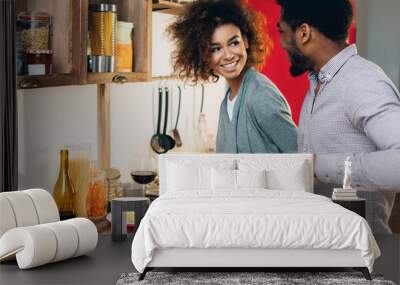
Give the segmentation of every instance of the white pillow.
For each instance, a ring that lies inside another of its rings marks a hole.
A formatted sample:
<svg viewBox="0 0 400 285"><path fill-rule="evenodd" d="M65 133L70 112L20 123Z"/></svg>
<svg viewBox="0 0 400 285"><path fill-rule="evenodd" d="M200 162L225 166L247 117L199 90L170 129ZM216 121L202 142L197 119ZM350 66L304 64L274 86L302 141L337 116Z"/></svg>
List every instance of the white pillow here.
<svg viewBox="0 0 400 285"><path fill-rule="evenodd" d="M171 191L181 191L193 189L211 189L211 167L198 167L194 166L192 167L188 167L184 165L173 163L169 163L168 173L169 175L167 188Z"/></svg>
<svg viewBox="0 0 400 285"><path fill-rule="evenodd" d="M215 190L222 189L226 189L235 190L243 188L267 188L266 170L238 170L218 169L212 168L211 173L212 189Z"/></svg>
<svg viewBox="0 0 400 285"><path fill-rule="evenodd" d="M274 190L303 191L306 191L310 188L309 173L310 172L308 163L304 160L293 160L285 158L277 158L275 159L242 159L238 160L238 166L239 170L259 170L266 169L267 177L267 188Z"/></svg>
<svg viewBox="0 0 400 285"><path fill-rule="evenodd" d="M267 172L268 187L269 189L278 190L297 191L301 191L306 192L307 190L308 180L306 174L305 168L306 166L305 161L301 163L293 164L292 167L283 170L281 169L272 169Z"/></svg>
<svg viewBox="0 0 400 285"><path fill-rule="evenodd" d="M212 184L211 189L215 190L220 189L224 189L235 190L236 188L236 170L222 169L211 168L211 178Z"/></svg>
<svg viewBox="0 0 400 285"><path fill-rule="evenodd" d="M236 162L233 160L229 160L195 159L185 158L183 159L177 159L171 160L166 163L166 171L167 175L166 180L166 187L167 191L180 191L197 189L204 190L204 189L209 190L212 188L211 181L211 168L220 169L234 169Z"/></svg>
<svg viewBox="0 0 400 285"><path fill-rule="evenodd" d="M267 172L264 168L263 170L236 170L236 174L237 188L267 188Z"/></svg>

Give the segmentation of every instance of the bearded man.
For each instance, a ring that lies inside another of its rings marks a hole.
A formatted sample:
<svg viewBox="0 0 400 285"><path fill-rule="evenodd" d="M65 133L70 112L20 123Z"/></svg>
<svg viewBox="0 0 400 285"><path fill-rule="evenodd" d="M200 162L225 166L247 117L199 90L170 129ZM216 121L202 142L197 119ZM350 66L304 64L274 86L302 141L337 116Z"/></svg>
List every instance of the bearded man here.
<svg viewBox="0 0 400 285"><path fill-rule="evenodd" d="M276 0L282 9L281 18L277 24L281 37L281 44L288 54L291 63L290 72L294 77L307 72L310 83L301 111L298 132L298 146L300 152L315 154L315 175L317 180L315 192L330 197L334 186L342 182L344 173L343 164L348 156L352 162L352 188L358 189L358 195L367 200L366 217L374 233L391 233L388 224L396 193L400 188L400 94L396 87L379 66L358 55L356 45L350 45L346 42L350 25L353 17L353 9L349 0Z"/></svg>

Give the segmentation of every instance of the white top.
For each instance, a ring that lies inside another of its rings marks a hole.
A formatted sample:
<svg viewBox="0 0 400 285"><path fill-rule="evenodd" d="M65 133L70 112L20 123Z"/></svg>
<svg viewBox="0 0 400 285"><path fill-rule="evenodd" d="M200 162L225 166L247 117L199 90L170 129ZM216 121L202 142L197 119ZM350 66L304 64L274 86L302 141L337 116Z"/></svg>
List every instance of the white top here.
<svg viewBox="0 0 400 285"><path fill-rule="evenodd" d="M229 99L230 93L227 100L227 110L230 122L231 121L232 121L234 107L236 100L238 96L235 96L234 99L231 100Z"/></svg>

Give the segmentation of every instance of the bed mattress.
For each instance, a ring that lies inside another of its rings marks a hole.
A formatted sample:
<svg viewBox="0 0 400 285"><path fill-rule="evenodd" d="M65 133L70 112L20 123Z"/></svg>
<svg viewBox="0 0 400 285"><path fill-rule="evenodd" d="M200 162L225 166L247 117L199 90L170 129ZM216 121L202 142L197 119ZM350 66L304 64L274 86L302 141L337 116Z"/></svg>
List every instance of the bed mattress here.
<svg viewBox="0 0 400 285"><path fill-rule="evenodd" d="M152 203L140 225L135 235L132 246L132 261L136 269L141 273L152 260L156 250L179 248L185 249L313 249L336 250L359 250L366 266L371 272L375 259L381 254L366 220L354 213L334 203L326 197L306 192L268 190L264 189L242 189L238 191L231 191L227 189L216 192L195 190L166 193Z"/></svg>

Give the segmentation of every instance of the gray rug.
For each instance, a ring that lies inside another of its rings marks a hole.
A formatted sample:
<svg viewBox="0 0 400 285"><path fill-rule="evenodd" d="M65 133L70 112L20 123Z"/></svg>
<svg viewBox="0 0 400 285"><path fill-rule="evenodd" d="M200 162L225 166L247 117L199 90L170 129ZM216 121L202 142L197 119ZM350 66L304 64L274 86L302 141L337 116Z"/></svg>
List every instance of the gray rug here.
<svg viewBox="0 0 400 285"><path fill-rule="evenodd" d="M380 276L372 275L373 281L366 280L360 272L320 272L316 273L308 272L254 272L148 272L144 280L138 281L139 273L134 273L122 274L116 285L140 285L151 284L164 285L162 284L177 285L195 284L232 285L261 284L276 285L318 284L331 285L359 284L396 285L393 282L385 280Z"/></svg>

